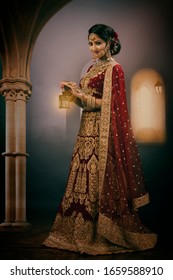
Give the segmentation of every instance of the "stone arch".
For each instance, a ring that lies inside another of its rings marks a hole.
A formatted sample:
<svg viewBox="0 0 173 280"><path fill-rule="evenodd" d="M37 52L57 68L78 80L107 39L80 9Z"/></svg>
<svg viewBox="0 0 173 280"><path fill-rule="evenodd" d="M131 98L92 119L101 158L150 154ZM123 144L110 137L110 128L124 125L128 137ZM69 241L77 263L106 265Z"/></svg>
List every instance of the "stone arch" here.
<svg viewBox="0 0 173 280"><path fill-rule="evenodd" d="M0 38L1 42L0 49L0 53L2 60L3 75L0 81L0 94L4 96L5 100L6 112L5 120L6 124L5 147L6 151L2 154L5 158L5 219L1 226L18 226L19 228L27 227L28 225L26 218L26 160L28 155L26 151L26 103L31 94L32 89L32 85L30 81L30 66L33 47L40 32L48 20L59 10L72 0L64 0L58 1L54 0L50 1L43 0L33 1L28 0L21 3L21 0L17 0L13 1L8 1L4 2L3 9L0 10Z"/></svg>

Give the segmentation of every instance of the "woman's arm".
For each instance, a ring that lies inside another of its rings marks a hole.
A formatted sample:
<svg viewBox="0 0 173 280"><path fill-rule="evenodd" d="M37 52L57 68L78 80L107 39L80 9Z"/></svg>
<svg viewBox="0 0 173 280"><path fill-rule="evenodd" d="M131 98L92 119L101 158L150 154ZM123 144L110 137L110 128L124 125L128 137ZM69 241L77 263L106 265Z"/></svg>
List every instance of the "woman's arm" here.
<svg viewBox="0 0 173 280"><path fill-rule="evenodd" d="M96 97L90 95L86 95L76 84L77 83L66 81L64 81L60 83L61 87L62 88L69 91L75 98L74 98L73 102L80 107L84 108L85 107L89 109L101 108L102 100L98 98L94 98Z"/></svg>

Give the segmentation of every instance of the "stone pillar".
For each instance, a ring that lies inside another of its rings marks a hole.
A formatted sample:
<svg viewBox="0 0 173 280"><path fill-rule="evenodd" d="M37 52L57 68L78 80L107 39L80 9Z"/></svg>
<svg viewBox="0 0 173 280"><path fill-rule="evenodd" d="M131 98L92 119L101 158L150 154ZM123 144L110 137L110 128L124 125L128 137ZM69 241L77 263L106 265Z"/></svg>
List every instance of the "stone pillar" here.
<svg viewBox="0 0 173 280"><path fill-rule="evenodd" d="M4 91L4 95L6 103L6 141L5 146L6 144L6 152L3 153L3 156L5 156L5 180L6 184L5 189L5 220L3 224L1 225L6 226L10 226L14 222L15 216L15 159L13 153L15 149L15 92L14 90Z"/></svg>
<svg viewBox="0 0 173 280"><path fill-rule="evenodd" d="M16 135L15 148L16 152L14 153L15 157L15 174L16 196L16 204L15 219L15 223L12 225L17 226L26 225L26 158L29 154L26 154L26 103L28 96L29 95L22 90L21 90L16 93L15 121Z"/></svg>
<svg viewBox="0 0 173 280"><path fill-rule="evenodd" d="M20 79L4 79L3 84L1 79L1 85L0 92L4 95L6 102L6 150L3 154L5 157L5 166L6 170L5 181L5 221L0 226L8 226L27 227L28 225L26 217L26 159L28 155L26 152L26 103L28 98L31 93L31 85L28 81Z"/></svg>

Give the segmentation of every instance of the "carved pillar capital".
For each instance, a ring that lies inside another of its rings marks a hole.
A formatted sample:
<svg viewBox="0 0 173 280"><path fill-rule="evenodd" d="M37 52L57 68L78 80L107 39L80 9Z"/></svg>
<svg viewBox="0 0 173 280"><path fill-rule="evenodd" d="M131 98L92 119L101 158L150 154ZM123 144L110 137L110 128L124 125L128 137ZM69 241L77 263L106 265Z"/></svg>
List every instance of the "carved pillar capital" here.
<svg viewBox="0 0 173 280"><path fill-rule="evenodd" d="M24 79L16 78L11 78L7 79L8 78L0 80L0 94L2 94L5 98L5 100L13 100L13 101L17 100L21 100L25 101L29 98L31 94L32 84L28 81Z"/></svg>
<svg viewBox="0 0 173 280"><path fill-rule="evenodd" d="M5 90L7 91L3 91L2 94L5 98L6 102L7 100L14 101L16 100L16 94L15 90Z"/></svg>

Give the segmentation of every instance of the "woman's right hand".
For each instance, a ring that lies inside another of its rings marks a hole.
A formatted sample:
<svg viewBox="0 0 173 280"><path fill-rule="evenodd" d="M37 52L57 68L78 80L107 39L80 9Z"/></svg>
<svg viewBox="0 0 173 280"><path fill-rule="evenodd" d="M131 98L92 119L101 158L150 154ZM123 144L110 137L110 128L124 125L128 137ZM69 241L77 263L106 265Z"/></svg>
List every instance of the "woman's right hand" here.
<svg viewBox="0 0 173 280"><path fill-rule="evenodd" d="M76 83L68 81L62 81L60 84L61 88L63 89L64 87L65 90L69 90L73 91L75 87L76 88L77 87Z"/></svg>
<svg viewBox="0 0 173 280"><path fill-rule="evenodd" d="M70 91L71 94L80 99L81 99L82 102L86 103L87 99L86 95L82 92L82 91L77 85L75 82L66 81L62 81L60 84L61 88L63 88L65 90Z"/></svg>

